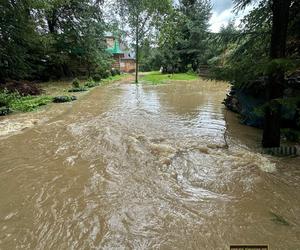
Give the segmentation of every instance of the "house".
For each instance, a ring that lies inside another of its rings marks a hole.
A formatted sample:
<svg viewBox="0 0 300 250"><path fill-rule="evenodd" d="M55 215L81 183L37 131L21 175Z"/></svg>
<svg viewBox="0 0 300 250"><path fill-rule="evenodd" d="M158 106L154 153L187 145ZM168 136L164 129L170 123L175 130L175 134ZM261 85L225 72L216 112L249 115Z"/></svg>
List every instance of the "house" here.
<svg viewBox="0 0 300 250"><path fill-rule="evenodd" d="M107 45L107 50L112 56L114 60L114 62L112 66L113 68L118 69L122 72L127 73L131 73L135 72L136 62L134 53L128 51L118 36L115 35L111 33L107 32L105 35L105 37Z"/></svg>

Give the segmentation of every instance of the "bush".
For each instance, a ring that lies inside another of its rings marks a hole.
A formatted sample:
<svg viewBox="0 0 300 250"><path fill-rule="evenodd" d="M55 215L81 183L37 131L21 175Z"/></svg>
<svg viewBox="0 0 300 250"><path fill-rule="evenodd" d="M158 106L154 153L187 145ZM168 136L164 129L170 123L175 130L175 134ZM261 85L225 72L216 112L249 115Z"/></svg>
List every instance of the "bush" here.
<svg viewBox="0 0 300 250"><path fill-rule="evenodd" d="M75 87L71 89L67 92L82 92L87 91L87 88L85 87Z"/></svg>
<svg viewBox="0 0 300 250"><path fill-rule="evenodd" d="M73 96L57 96L53 98L53 102L56 103L64 103L73 101L77 100L77 97Z"/></svg>
<svg viewBox="0 0 300 250"><path fill-rule="evenodd" d="M292 129L282 129L281 131L283 136L289 141L294 142L299 142L300 140L300 131Z"/></svg>
<svg viewBox="0 0 300 250"><path fill-rule="evenodd" d="M96 82L97 80L95 78L96 74L98 77L99 75L101 79L104 79L109 77L113 74L111 74L111 70L108 70L104 68L101 68L97 69L94 77L93 77Z"/></svg>
<svg viewBox="0 0 300 250"><path fill-rule="evenodd" d="M112 76L111 72L108 70L104 72L103 73L103 78L105 79L110 77L111 76Z"/></svg>
<svg viewBox="0 0 300 250"><path fill-rule="evenodd" d="M111 76L114 76L122 74L121 73L119 69L117 69L113 68L112 70L111 68L110 74L111 72Z"/></svg>
<svg viewBox="0 0 300 250"><path fill-rule="evenodd" d="M100 82L102 79L101 75L100 74L96 74L93 76L93 80L96 82Z"/></svg>
<svg viewBox="0 0 300 250"><path fill-rule="evenodd" d="M100 84L93 81L94 82L87 82L85 85L85 87L90 88L96 87L100 85Z"/></svg>
<svg viewBox="0 0 300 250"><path fill-rule="evenodd" d="M106 74L106 78L108 78L112 76L111 72L109 71L107 71Z"/></svg>
<svg viewBox="0 0 300 250"><path fill-rule="evenodd" d="M20 98L20 96L17 92L13 93L8 93L10 92L6 89L5 89L1 91L0 92L0 107L8 107L8 108L10 107L12 102L13 102L13 100Z"/></svg>
<svg viewBox="0 0 300 250"><path fill-rule="evenodd" d="M100 83L97 83L91 78L89 78L85 84L85 87L92 88L100 85L98 84Z"/></svg>
<svg viewBox="0 0 300 250"><path fill-rule="evenodd" d="M73 88L80 88L80 82L78 78L75 78L72 83Z"/></svg>
<svg viewBox="0 0 300 250"><path fill-rule="evenodd" d="M113 69L115 68L111 69L110 73L111 71L111 76L115 76L118 75L118 71L119 73L118 69Z"/></svg>
<svg viewBox="0 0 300 250"><path fill-rule="evenodd" d="M10 108L6 107L0 107L0 116L4 116L10 114L12 112Z"/></svg>

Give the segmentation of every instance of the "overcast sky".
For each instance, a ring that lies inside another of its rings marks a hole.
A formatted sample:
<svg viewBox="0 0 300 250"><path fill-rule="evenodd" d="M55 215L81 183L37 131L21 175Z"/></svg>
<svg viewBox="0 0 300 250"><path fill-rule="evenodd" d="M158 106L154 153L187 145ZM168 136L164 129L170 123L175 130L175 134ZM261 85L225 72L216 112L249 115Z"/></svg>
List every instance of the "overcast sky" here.
<svg viewBox="0 0 300 250"><path fill-rule="evenodd" d="M236 26L237 25L238 25L243 16L247 14L252 9L251 5L243 11L241 11L237 14L233 13L233 10L234 6L232 0L211 0L213 9L213 13L210 21L211 27L210 26L211 31L216 32L218 32L222 26L227 24L230 20L235 19Z"/></svg>

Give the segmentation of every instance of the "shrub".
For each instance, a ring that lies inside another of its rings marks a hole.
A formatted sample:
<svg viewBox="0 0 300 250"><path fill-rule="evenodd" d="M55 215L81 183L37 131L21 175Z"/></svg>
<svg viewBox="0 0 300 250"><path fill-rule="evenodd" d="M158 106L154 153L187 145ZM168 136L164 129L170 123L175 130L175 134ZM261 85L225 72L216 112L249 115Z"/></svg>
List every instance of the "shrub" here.
<svg viewBox="0 0 300 250"><path fill-rule="evenodd" d="M96 82L100 82L102 78L100 74L96 74L93 76L93 80Z"/></svg>
<svg viewBox="0 0 300 250"><path fill-rule="evenodd" d="M113 68L114 69L111 69L110 73L111 71L111 76L116 76L117 74L117 70Z"/></svg>
<svg viewBox="0 0 300 250"><path fill-rule="evenodd" d="M106 71L104 74L104 78L108 78L112 76L111 72L110 71Z"/></svg>
<svg viewBox="0 0 300 250"><path fill-rule="evenodd" d="M77 100L77 97L73 96L57 96L53 98L53 102L56 103L64 103L73 101Z"/></svg>
<svg viewBox="0 0 300 250"><path fill-rule="evenodd" d="M300 140L300 131L292 129L282 129L281 131L283 136L289 141L294 142L299 142Z"/></svg>
<svg viewBox="0 0 300 250"><path fill-rule="evenodd" d="M87 80L87 82L94 82L94 81L92 77L89 77Z"/></svg>
<svg viewBox="0 0 300 250"><path fill-rule="evenodd" d="M85 85L85 87L90 88L96 87L100 85L100 84L93 81L91 82L87 82Z"/></svg>
<svg viewBox="0 0 300 250"><path fill-rule="evenodd" d="M75 87L71 89L67 92L82 92L87 91L87 88L85 87Z"/></svg>
<svg viewBox="0 0 300 250"><path fill-rule="evenodd" d="M0 107L10 107L10 106L14 99L16 99L20 98L20 96L17 92L13 93L8 93L10 92L6 89L5 89L1 91L0 92Z"/></svg>
<svg viewBox="0 0 300 250"><path fill-rule="evenodd" d="M75 78L72 83L73 88L80 88L80 82L78 78Z"/></svg>
<svg viewBox="0 0 300 250"><path fill-rule="evenodd" d="M96 82L91 78L89 78L85 84L84 86L90 88L95 87L99 85L98 83L94 83Z"/></svg>
<svg viewBox="0 0 300 250"><path fill-rule="evenodd" d="M107 70L104 68L100 68L98 69L97 70L95 76L98 75L102 78L100 79L104 79L109 77L113 74L111 74L111 70ZM96 81L95 77L93 77L95 81Z"/></svg>
<svg viewBox="0 0 300 250"><path fill-rule="evenodd" d="M10 108L3 106L4 107L0 107L0 116L4 116L10 114L12 112Z"/></svg>
<svg viewBox="0 0 300 250"><path fill-rule="evenodd" d="M122 74L121 73L119 69L117 69L113 68L112 70L111 68L110 74L111 72L111 76L114 76Z"/></svg>

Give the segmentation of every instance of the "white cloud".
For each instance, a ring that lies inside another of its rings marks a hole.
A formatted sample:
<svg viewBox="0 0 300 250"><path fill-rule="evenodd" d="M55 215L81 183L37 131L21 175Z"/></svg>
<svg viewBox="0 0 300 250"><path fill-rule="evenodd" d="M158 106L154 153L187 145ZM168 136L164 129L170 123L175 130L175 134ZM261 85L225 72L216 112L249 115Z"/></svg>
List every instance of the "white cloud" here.
<svg viewBox="0 0 300 250"><path fill-rule="evenodd" d="M224 10L220 12L216 10L216 7L213 8L213 11L212 16L209 23L210 23L210 30L213 32L219 32L221 27L224 26L226 26L230 20L234 20L235 21L235 25L238 26L245 15L249 14L249 13L253 8L254 6L252 5L250 6L248 6L245 10L241 11L237 14L236 15L233 11L233 6Z"/></svg>
<svg viewBox="0 0 300 250"><path fill-rule="evenodd" d="M234 16L231 9L226 9L228 10L225 10L219 14L215 11L214 10L211 18L210 21L210 30L213 32L218 32L222 26L226 25Z"/></svg>

